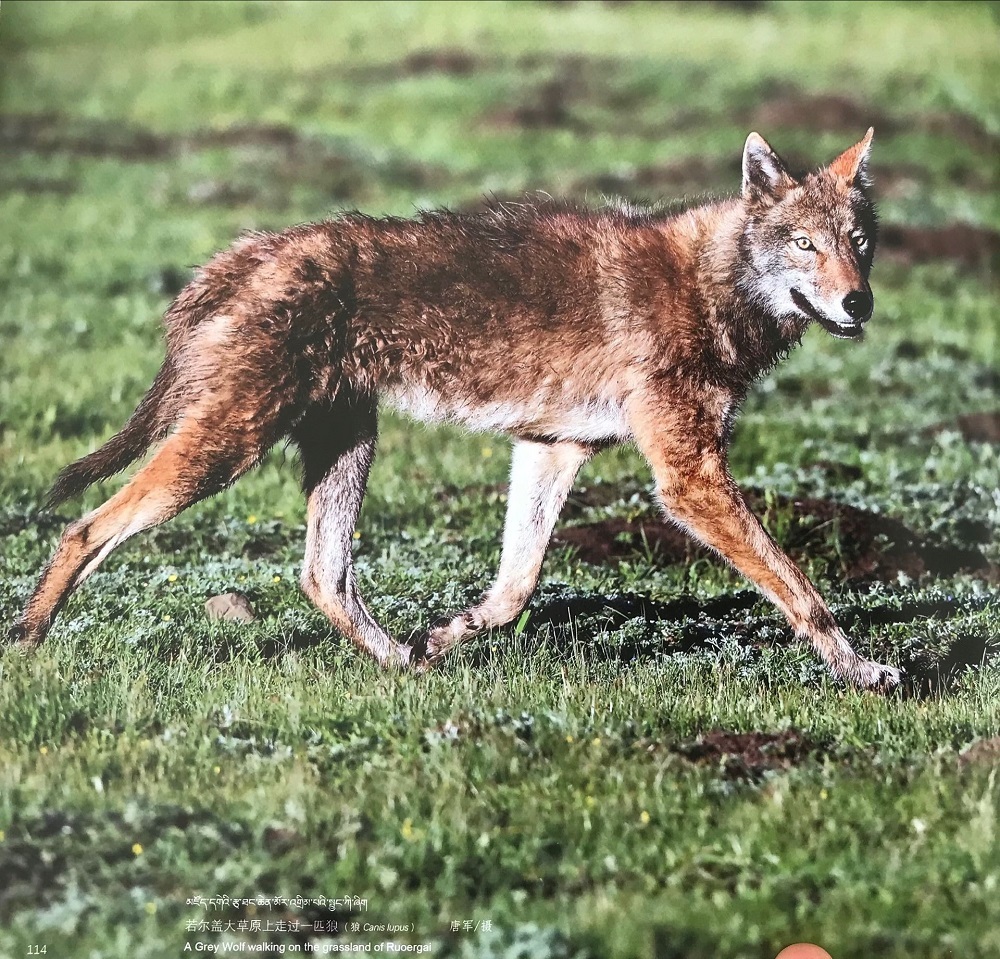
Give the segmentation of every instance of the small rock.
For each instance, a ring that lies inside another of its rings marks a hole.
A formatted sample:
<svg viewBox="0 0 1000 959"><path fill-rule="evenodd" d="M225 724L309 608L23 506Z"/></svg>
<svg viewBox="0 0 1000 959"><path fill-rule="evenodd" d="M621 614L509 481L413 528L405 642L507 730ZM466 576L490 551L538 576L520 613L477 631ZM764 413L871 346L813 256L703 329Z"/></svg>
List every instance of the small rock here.
<svg viewBox="0 0 1000 959"><path fill-rule="evenodd" d="M241 622L252 622L257 618L250 602L244 595L234 592L230 592L214 596L205 602L205 610L207 617L212 621L217 619Z"/></svg>

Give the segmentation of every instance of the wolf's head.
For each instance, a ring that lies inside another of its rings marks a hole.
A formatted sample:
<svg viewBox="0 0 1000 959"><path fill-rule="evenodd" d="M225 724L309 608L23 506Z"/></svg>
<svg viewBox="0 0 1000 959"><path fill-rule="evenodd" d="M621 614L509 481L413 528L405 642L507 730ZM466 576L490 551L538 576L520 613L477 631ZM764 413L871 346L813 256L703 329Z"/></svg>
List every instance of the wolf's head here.
<svg viewBox="0 0 1000 959"><path fill-rule="evenodd" d="M870 128L864 138L828 165L797 180L788 171L784 163L760 135L751 132L744 147L742 196L748 213L741 240L741 258L746 268L742 284L753 300L777 318L801 325L813 319L831 334L844 338L859 338L873 310L874 301L868 281L876 239L876 215L868 189L867 166L874 129Z"/></svg>

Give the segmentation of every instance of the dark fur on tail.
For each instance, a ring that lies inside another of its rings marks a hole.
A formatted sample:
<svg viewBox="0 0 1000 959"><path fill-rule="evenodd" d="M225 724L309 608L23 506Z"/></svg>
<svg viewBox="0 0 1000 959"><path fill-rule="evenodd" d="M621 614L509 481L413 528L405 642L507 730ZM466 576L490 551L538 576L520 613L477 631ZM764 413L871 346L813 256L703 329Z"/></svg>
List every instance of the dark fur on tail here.
<svg viewBox="0 0 1000 959"><path fill-rule="evenodd" d="M118 473L144 454L153 443L163 438L170 426L173 418L165 408L164 401L174 381L174 371L169 357L158 373L152 385L122 429L99 448L63 469L46 497L45 505L51 507L78 495L94 483Z"/></svg>

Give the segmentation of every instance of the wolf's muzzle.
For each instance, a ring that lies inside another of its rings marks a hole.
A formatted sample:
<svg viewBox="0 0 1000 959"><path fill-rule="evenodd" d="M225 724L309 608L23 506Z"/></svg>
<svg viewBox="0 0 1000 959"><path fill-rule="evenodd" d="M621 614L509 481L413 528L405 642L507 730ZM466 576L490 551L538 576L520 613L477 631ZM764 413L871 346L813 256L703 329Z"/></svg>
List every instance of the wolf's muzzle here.
<svg viewBox="0 0 1000 959"><path fill-rule="evenodd" d="M827 332L839 338L854 339L859 338L863 333L862 321L856 320L849 324L843 324L830 319L817 310L807 298L798 290L794 288L789 291L793 302L804 314L819 323ZM871 307L868 308L867 318L871 315ZM871 294L868 294L868 301L872 302Z"/></svg>

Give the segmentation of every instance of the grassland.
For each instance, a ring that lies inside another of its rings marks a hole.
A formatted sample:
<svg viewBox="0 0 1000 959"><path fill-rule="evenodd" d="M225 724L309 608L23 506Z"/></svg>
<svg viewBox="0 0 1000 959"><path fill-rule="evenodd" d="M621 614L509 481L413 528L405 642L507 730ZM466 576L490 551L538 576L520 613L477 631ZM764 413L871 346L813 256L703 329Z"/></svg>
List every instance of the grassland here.
<svg viewBox="0 0 1000 959"><path fill-rule="evenodd" d="M804 167L827 160L876 125L875 180L885 233L875 270L876 317L864 344L837 343L817 330L749 399L732 445L733 468L772 531L820 586L861 650L909 670L908 690L887 700L838 687L790 636L781 618L720 563L659 531L646 467L631 449L603 454L583 473L527 617L422 677L383 674L351 650L297 590L305 521L293 449L280 450L240 485L122 548L72 600L38 655L0 657L0 955L151 957L184 955L185 943L429 942L437 956L772 958L784 944L807 939L848 957L988 957L1000 954L997 758L1000 754L998 385L998 24L995 4L613 4L7 3L0 24L0 627L12 621L66 522L117 487L107 482L53 515L39 507L56 470L119 428L162 360L159 316L191 270L240 231L318 219L342 207L395 214L535 190L597 202L607 193L652 199L736 188L742 139L755 127ZM387 415L357 543L358 573L376 616L404 637L476 596L497 561L509 447L497 438L415 426ZM200 909L193 896L340 898L366 897L366 914L307 907ZM249 596L259 615L250 625L206 620L203 601L231 589ZM395 937L344 930L352 920L409 925ZM302 923L300 931L240 932L251 919ZM231 931L191 930L199 919L234 924ZM337 937L312 928L335 918Z"/></svg>

